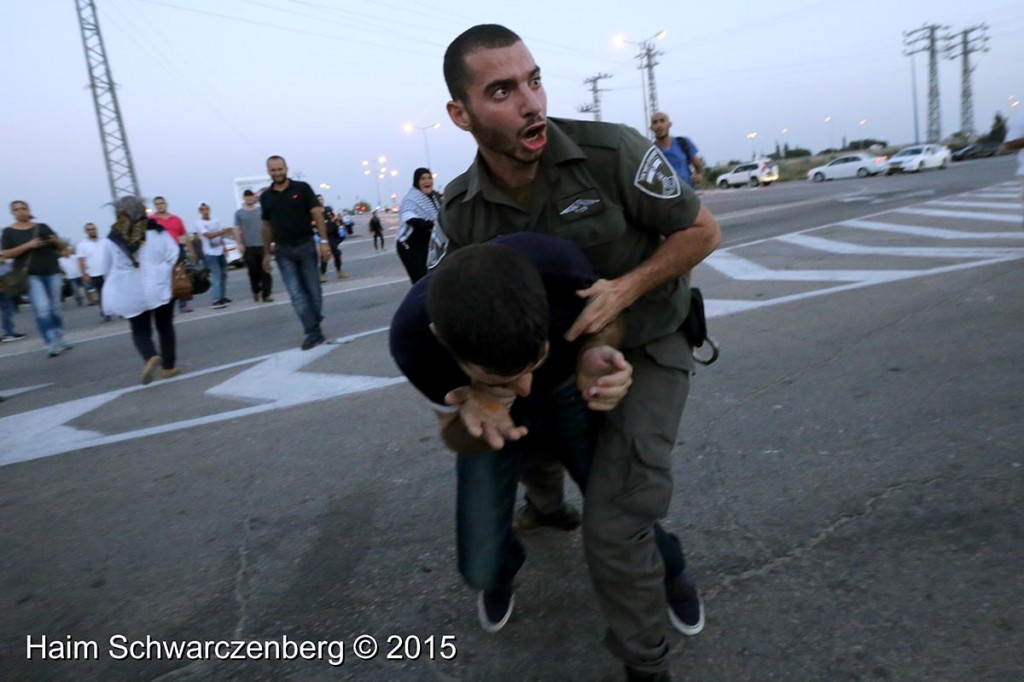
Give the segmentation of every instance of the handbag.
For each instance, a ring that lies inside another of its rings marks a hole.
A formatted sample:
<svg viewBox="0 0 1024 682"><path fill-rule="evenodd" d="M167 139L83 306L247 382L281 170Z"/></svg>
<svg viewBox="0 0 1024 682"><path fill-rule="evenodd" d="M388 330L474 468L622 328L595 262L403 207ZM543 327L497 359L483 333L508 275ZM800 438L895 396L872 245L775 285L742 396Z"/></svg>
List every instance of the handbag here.
<svg viewBox="0 0 1024 682"><path fill-rule="evenodd" d="M29 288L29 267L34 251L31 251L25 259L24 264L19 268L13 265L10 271L0 277L0 292L11 297L15 297L25 293ZM37 224L33 233L33 239L37 238L39 229Z"/></svg>
<svg viewBox="0 0 1024 682"><path fill-rule="evenodd" d="M209 290L211 286L210 277L210 271L207 265L202 261L193 261L186 259L184 262L184 267L192 284L192 294L196 295L204 293Z"/></svg>
<svg viewBox="0 0 1024 682"><path fill-rule="evenodd" d="M176 300L186 301L193 298L193 285L183 261L179 260L173 267L171 277L171 287L172 295Z"/></svg>

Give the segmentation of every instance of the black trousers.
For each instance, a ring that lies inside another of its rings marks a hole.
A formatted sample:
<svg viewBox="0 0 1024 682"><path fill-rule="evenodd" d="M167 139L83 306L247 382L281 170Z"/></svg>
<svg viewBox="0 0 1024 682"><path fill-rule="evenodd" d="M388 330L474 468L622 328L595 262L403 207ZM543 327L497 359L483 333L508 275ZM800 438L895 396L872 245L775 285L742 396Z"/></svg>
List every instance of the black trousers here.
<svg viewBox="0 0 1024 682"><path fill-rule="evenodd" d="M252 293L260 295L264 299L270 297L272 292L272 278L271 274L263 269L264 247L246 247L243 256L243 261L247 269Z"/></svg>
<svg viewBox="0 0 1024 682"><path fill-rule="evenodd" d="M413 284L426 275L427 269L427 260L431 235L429 231L423 230L414 230L405 241L396 243L396 249L410 279Z"/></svg>
<svg viewBox="0 0 1024 682"><path fill-rule="evenodd" d="M133 342L145 362L158 354L152 340L152 324L155 323L159 339L161 363L164 369L174 368L176 362L175 333L173 325L174 299L154 309L129 318Z"/></svg>
<svg viewBox="0 0 1024 682"><path fill-rule="evenodd" d="M342 253L340 247L340 242L329 240L329 244L333 258L336 271L341 271L342 267ZM326 274L327 266L327 262L321 261L320 266L320 274Z"/></svg>

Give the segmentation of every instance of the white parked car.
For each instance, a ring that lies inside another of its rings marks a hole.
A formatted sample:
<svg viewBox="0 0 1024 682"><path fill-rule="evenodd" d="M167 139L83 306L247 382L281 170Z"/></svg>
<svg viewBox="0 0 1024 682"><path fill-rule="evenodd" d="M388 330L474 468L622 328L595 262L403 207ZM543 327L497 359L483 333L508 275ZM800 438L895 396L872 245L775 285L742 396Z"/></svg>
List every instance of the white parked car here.
<svg viewBox="0 0 1024 682"><path fill-rule="evenodd" d="M730 171L721 175L717 178L716 183L719 188L739 187L746 185L755 186L762 185L767 186L779 179L778 166L768 158L754 161L738 165Z"/></svg>
<svg viewBox="0 0 1024 682"><path fill-rule="evenodd" d="M946 146L937 144L927 144L908 147L898 152L891 157L886 173L888 175L898 171L916 172L928 168L936 168L945 169L951 159L951 152Z"/></svg>
<svg viewBox="0 0 1024 682"><path fill-rule="evenodd" d="M866 177L884 172L888 169L887 156L876 156L863 153L843 155L835 159L826 165L813 168L806 174L808 179L817 182L843 178Z"/></svg>
<svg viewBox="0 0 1024 682"><path fill-rule="evenodd" d="M242 255L239 250L236 242L232 237L223 237L224 247L224 252L226 263L231 267L239 268L244 265Z"/></svg>

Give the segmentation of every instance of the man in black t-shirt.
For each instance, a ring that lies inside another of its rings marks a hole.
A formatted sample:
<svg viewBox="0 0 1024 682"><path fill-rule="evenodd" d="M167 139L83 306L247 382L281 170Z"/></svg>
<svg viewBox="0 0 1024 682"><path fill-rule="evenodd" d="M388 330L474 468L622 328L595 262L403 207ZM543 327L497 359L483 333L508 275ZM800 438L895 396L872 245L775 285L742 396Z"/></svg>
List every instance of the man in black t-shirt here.
<svg viewBox="0 0 1024 682"><path fill-rule="evenodd" d="M270 273L270 258L273 253L294 309L303 325L305 336L301 345L302 350L307 350L325 341L320 326L322 319L322 293L320 285L317 254L310 225L312 219L320 236L319 258L325 262L332 257L322 208L308 183L288 179L285 159L277 155L267 158L267 169L273 184L260 194L263 245L264 249L263 268Z"/></svg>
<svg viewBox="0 0 1024 682"><path fill-rule="evenodd" d="M597 280L592 267L579 248L557 237L528 233L501 236L486 244L467 247L447 257L437 269L413 286L393 318L390 334L390 351L401 370L434 407L445 444L457 453L457 535L459 570L469 585L479 591L477 610L482 627L492 633L504 627L513 609L513 580L526 555L512 528L513 508L523 460L526 456L559 459L582 489L588 476L600 412L613 409L629 389L632 369L615 346L622 333L614 322L602 332L571 343L564 338L586 303L576 294ZM677 540L657 526L655 531L668 571L682 563Z"/></svg>

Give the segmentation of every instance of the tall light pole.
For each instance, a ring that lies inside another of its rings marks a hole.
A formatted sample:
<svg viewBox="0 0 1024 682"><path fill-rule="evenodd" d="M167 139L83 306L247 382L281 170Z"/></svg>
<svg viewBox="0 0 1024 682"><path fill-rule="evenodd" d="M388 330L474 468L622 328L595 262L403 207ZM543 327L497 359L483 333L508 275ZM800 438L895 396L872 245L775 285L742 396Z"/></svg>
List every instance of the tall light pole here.
<svg viewBox="0 0 1024 682"><path fill-rule="evenodd" d="M376 161L376 169L372 168L370 160L364 160L360 163L364 167L363 174L367 176L373 175L375 179L377 198L378 199L377 206L382 208L383 204L380 189L380 180L384 179L388 170L386 166L387 158L381 154ZM397 170L392 172L397 174Z"/></svg>
<svg viewBox="0 0 1024 682"><path fill-rule="evenodd" d="M620 48L627 44L638 45L642 50L635 56L640 62L639 70L646 71L646 87L644 103L644 111L645 121L642 129L649 130L651 116L658 111L657 93L654 72L654 68L657 64L655 58L665 53L656 49L654 41L663 39L667 32L662 30L640 42L627 40L624 36L618 35L613 40L613 44Z"/></svg>
<svg viewBox="0 0 1024 682"><path fill-rule="evenodd" d="M832 151L834 151L834 137L833 128L831 124L833 116L829 115L823 118L828 130L829 144L828 148Z"/></svg>
<svg viewBox="0 0 1024 682"><path fill-rule="evenodd" d="M440 128L441 124L439 122L425 126L416 126L411 123L406 123L403 127L404 132L410 134L419 129L423 134L423 138L426 152L426 164L429 169L431 166L427 134L427 130Z"/></svg>

